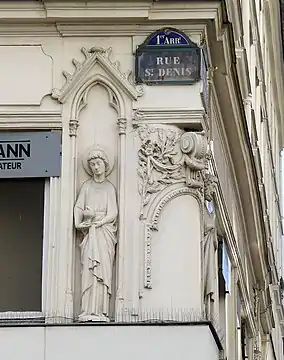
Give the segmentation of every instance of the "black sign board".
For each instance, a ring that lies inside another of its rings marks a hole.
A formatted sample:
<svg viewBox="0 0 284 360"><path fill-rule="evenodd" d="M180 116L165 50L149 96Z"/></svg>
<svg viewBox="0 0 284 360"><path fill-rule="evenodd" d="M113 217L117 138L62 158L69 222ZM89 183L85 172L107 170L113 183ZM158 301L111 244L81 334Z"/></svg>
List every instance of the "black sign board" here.
<svg viewBox="0 0 284 360"><path fill-rule="evenodd" d="M143 44L138 47L136 53L136 69L135 74L137 83L145 83L149 85L154 84L192 84L200 79L200 59L201 57L200 48L194 43L183 33L175 29L169 28L162 29L150 35Z"/></svg>

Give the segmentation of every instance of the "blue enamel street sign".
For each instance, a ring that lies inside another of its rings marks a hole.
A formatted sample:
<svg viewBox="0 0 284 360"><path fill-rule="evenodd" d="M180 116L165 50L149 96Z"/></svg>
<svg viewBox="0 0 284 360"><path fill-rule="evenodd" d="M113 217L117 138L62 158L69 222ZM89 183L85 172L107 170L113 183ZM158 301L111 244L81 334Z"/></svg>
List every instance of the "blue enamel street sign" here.
<svg viewBox="0 0 284 360"><path fill-rule="evenodd" d="M145 83L149 85L156 84L192 84L200 79L200 62L201 56L200 49L196 44L191 41L187 35L175 29L168 28L166 29L162 29L150 35L143 44L138 47L136 53L136 69L135 74L137 83Z"/></svg>
<svg viewBox="0 0 284 360"><path fill-rule="evenodd" d="M60 176L61 168L61 131L42 131L22 132L18 131L10 132L2 131L0 134L0 178L14 178L37 177L53 177Z"/></svg>

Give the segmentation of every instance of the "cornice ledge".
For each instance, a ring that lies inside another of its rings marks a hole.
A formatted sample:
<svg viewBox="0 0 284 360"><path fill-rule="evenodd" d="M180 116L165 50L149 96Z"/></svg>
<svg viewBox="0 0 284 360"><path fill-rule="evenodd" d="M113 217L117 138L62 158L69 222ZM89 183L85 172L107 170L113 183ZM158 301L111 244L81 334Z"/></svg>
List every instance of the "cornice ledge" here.
<svg viewBox="0 0 284 360"><path fill-rule="evenodd" d="M63 70L63 74L66 79L65 83L61 89L53 89L52 94L52 98L57 100L61 103L64 103L71 93L76 86L82 82L82 81L97 62L99 63L101 67L105 70L118 85L119 89L121 86L125 91L132 99L137 100L138 97L143 95L144 89L142 85L135 85L130 82L131 71L124 73L120 70L120 64L118 61L114 62L110 61L111 48L105 49L98 47L93 47L90 51L83 48L81 50L85 57L85 60L81 63L74 58L72 61L75 67L75 72L71 74Z"/></svg>
<svg viewBox="0 0 284 360"><path fill-rule="evenodd" d="M133 126L138 126L143 123L146 124L164 123L165 124L181 124L186 125L197 130L201 130L204 128L205 116L205 112L203 108L198 109L180 108L168 108L164 107L162 108L140 108L135 110L133 116L133 120L132 122Z"/></svg>
<svg viewBox="0 0 284 360"><path fill-rule="evenodd" d="M222 23L222 17L221 6L219 1L190 2L190 4L180 3L161 3L150 0L127 2L129 1L61 1L43 0L40 2L31 1L19 2L7 1L0 5L1 20L20 19L52 19L53 21L64 20L93 19L136 18L154 20L166 20L170 19L177 20L187 19L198 20L217 20L219 28Z"/></svg>
<svg viewBox="0 0 284 360"><path fill-rule="evenodd" d="M25 19L29 18L46 19L50 18L54 19L67 18L110 18L119 17L123 18L128 17L140 17L147 18L152 1L139 1L135 2L119 1L56 1L56 2L47 0L37 1L10 1L1 2L0 7L1 19Z"/></svg>
<svg viewBox="0 0 284 360"><path fill-rule="evenodd" d="M196 2L184 3L178 3L174 2L170 3L159 3L161 2L154 3L149 13L149 20L168 19L189 19L200 20L219 19L218 23L222 17L221 14L221 7L219 1L206 1L200 2L194 1Z"/></svg>
<svg viewBox="0 0 284 360"><path fill-rule="evenodd" d="M103 24L86 22L73 22L71 18L67 20L63 20L56 23L56 30L59 32L60 36L68 37L75 36L140 36L146 36L153 32L162 25L158 22L148 22L141 24L137 24L132 22L131 24L124 24L119 20L115 26L110 26L110 20L113 25L114 19L103 19L105 20ZM181 28L184 32L189 33L193 36L200 38L204 32L206 25L201 23L197 24L192 23L188 23L185 25L183 24ZM170 27L174 27L177 25L171 22L167 24ZM36 27L32 30L36 35Z"/></svg>
<svg viewBox="0 0 284 360"><path fill-rule="evenodd" d="M45 14L44 7L41 2L31 1L7 1L3 2L4 1L0 2L0 8L1 20L8 19L16 18L21 19L31 18L33 19L37 18L40 19L45 18Z"/></svg>
<svg viewBox="0 0 284 360"><path fill-rule="evenodd" d="M30 24L17 24L13 23L1 23L0 28L0 32L2 37L15 37L34 36L38 36L36 37L43 36L45 37L50 36L58 36L58 30L54 24L47 24L37 23L37 22L33 24L29 23Z"/></svg>
<svg viewBox="0 0 284 360"><path fill-rule="evenodd" d="M60 111L50 111L38 112L34 111L20 112L22 111L14 112L2 111L0 114L0 129L11 129L9 128L18 129L62 129L62 120Z"/></svg>
<svg viewBox="0 0 284 360"><path fill-rule="evenodd" d="M138 1L134 2L118 1L87 1L89 2L81 1L57 1L55 2L47 0L43 0L46 10L47 18L54 18L58 19L67 18L124 18L132 17L139 18L147 18L148 16L152 1Z"/></svg>

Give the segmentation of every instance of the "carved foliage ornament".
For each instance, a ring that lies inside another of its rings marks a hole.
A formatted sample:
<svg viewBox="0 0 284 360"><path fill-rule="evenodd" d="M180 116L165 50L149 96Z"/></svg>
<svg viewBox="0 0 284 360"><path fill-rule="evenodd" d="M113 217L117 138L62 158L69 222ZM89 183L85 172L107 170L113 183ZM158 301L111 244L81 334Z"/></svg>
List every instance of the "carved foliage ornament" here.
<svg viewBox="0 0 284 360"><path fill-rule="evenodd" d="M82 79L84 79L96 63L99 63L100 65L110 76L117 84L119 88L121 87L127 94L127 95L136 100L139 96L143 95L144 91L143 86L133 84L131 71L123 72L120 69L120 65L119 61L112 61L111 56L112 48L104 49L100 47L94 47L88 50L83 47L81 50L85 58L83 62L80 62L74 58L72 61L76 70L71 74L66 71L62 71L66 81L64 85L61 89L53 89L51 96L55 99L62 103L64 103L76 85L81 84Z"/></svg>
<svg viewBox="0 0 284 360"><path fill-rule="evenodd" d="M150 201L151 195L158 192L168 185L180 181L184 175L182 172L182 167L180 163L176 162L174 158L177 154L175 149L177 141L180 139L181 133L177 131L166 130L162 128L155 128L145 126L147 127L139 127L138 132L142 142L138 154L138 174L140 178L139 191L141 198L140 217L143 217L143 209Z"/></svg>
<svg viewBox="0 0 284 360"><path fill-rule="evenodd" d="M140 179L139 188L139 192L141 197L140 214L140 220L144 215L144 209L150 202L154 194L159 192L169 185L177 183L184 183L189 187L199 189L203 194L204 182L205 178L209 176L205 174L207 151L208 147L206 139L203 133L186 132L184 133L180 129L173 127L163 127L139 126L138 133L141 140L141 145L138 151L138 175Z"/></svg>

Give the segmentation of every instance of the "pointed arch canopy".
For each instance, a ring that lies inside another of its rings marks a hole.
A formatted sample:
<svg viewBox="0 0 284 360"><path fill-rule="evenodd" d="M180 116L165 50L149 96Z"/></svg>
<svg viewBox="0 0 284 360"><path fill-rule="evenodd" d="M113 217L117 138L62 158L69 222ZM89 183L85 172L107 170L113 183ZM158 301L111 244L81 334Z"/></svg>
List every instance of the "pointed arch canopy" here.
<svg viewBox="0 0 284 360"><path fill-rule="evenodd" d="M119 118L125 118L125 102L121 91L112 80L103 75L97 73L89 78L79 89L76 94L73 100L71 111L71 119L79 121L79 116L80 112L87 104L87 99L89 91L96 85L100 85L104 87L107 91L109 96L109 103L116 111Z"/></svg>
<svg viewBox="0 0 284 360"><path fill-rule="evenodd" d="M69 98L71 94L78 92L78 94L83 87L85 91L92 84L92 80L88 79L89 74L93 69L95 64L98 64L108 76L107 78L101 75L101 79L97 78L97 83L100 83L108 89L120 89L130 98L135 100L145 92L143 86L134 84L130 81L132 72L131 70L124 73L120 69L120 65L119 61L113 62L110 57L112 51L111 47L106 50L100 47L94 47L89 50L82 48L81 51L86 59L82 63L74 59L72 60L75 70L73 74L63 71L66 81L61 89L53 89L51 96L52 98L57 100L61 103L63 103ZM118 93L118 90L117 90L113 93ZM116 100L120 98L118 96Z"/></svg>

